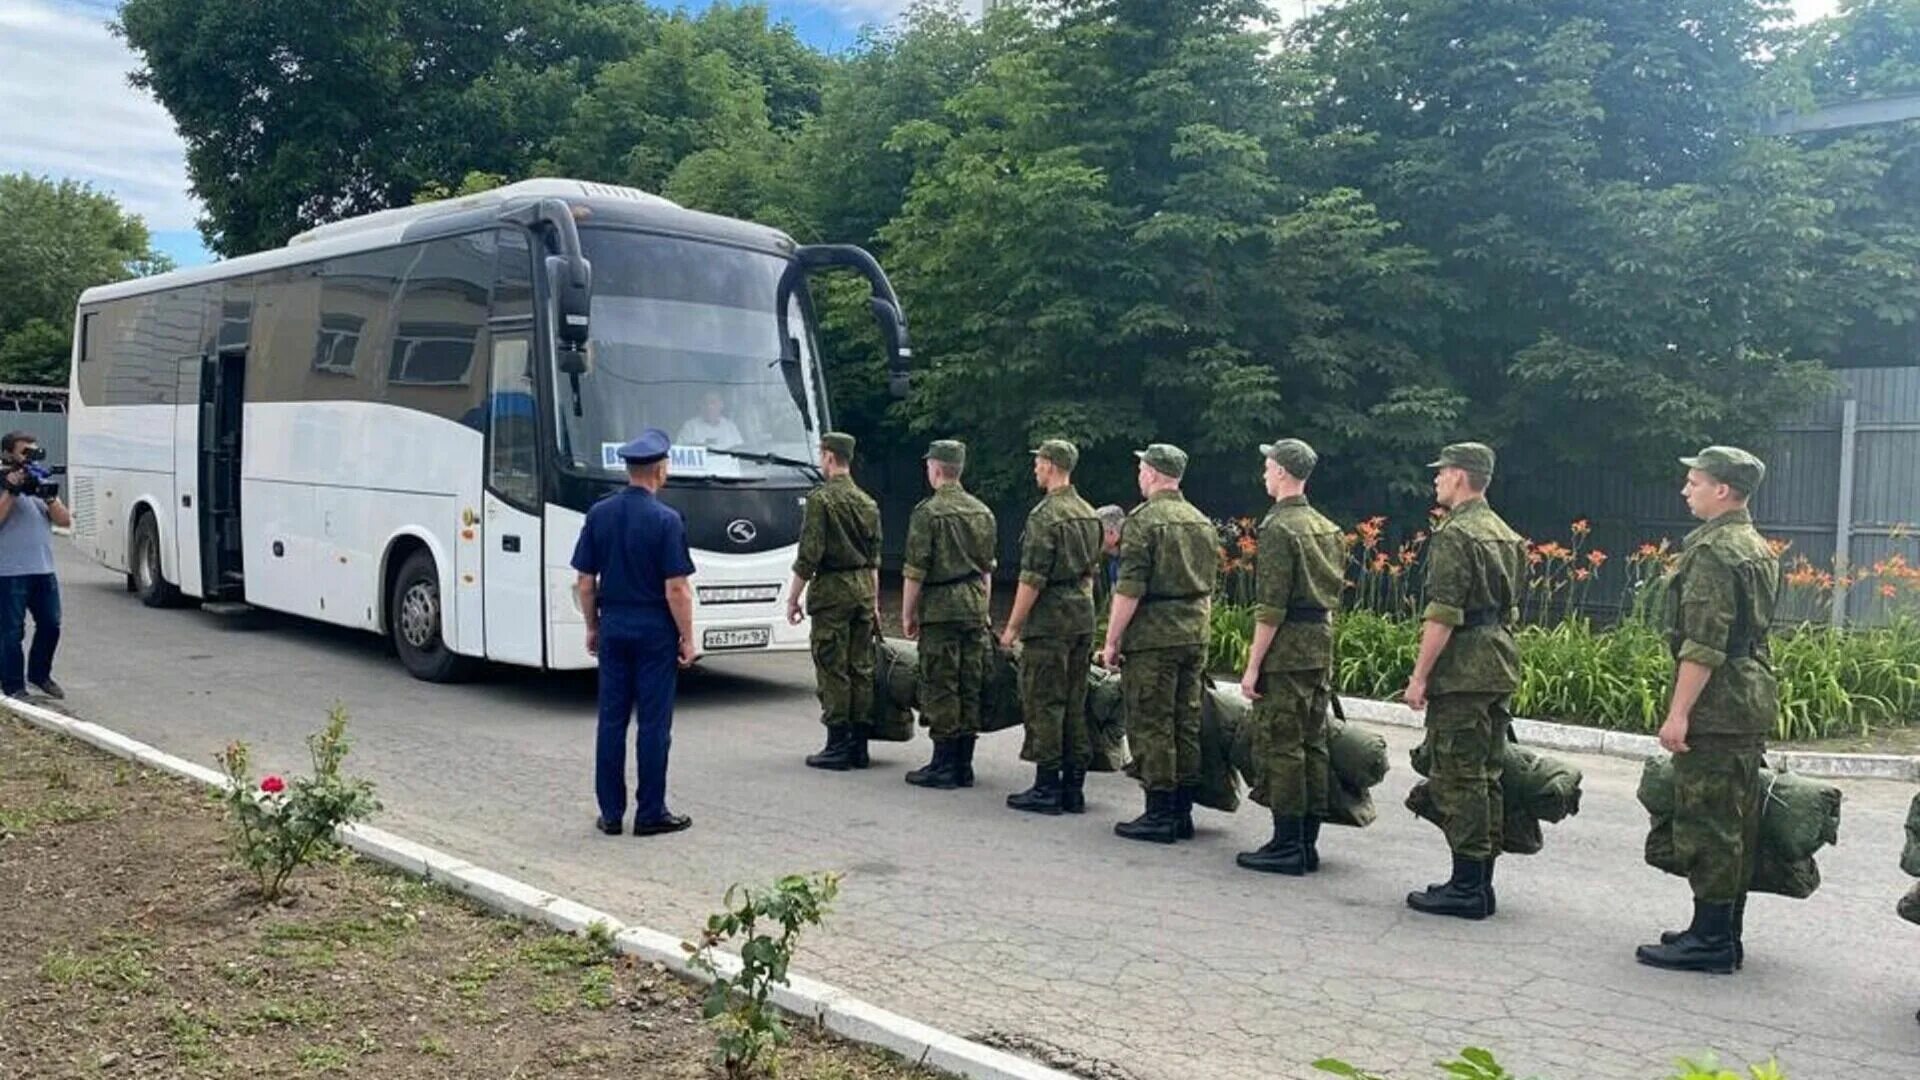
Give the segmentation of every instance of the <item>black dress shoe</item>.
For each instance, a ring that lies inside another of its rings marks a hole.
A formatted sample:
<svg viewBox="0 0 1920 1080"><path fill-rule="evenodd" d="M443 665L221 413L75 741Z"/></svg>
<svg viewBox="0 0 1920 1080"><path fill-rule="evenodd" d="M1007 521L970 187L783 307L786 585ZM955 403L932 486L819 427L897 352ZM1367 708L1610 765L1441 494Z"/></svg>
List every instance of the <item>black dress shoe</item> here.
<svg viewBox="0 0 1920 1080"><path fill-rule="evenodd" d="M64 700L66 696L62 687L51 678L33 684L45 697L55 700Z"/></svg>
<svg viewBox="0 0 1920 1080"><path fill-rule="evenodd" d="M596 828L602 833L608 835L622 835L623 827L621 821L596 818Z"/></svg>
<svg viewBox="0 0 1920 1080"><path fill-rule="evenodd" d="M633 834L637 836L652 836L678 832L688 829L692 823L691 818L684 815L677 815L669 813L665 818L649 822L634 821Z"/></svg>

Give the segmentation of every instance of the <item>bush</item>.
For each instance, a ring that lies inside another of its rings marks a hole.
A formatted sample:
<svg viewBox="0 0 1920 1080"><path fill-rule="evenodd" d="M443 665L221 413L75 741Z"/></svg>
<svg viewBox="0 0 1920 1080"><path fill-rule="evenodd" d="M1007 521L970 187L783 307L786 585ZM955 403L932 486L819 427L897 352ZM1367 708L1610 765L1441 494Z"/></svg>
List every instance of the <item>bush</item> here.
<svg viewBox="0 0 1920 1080"><path fill-rule="evenodd" d="M270 903L279 899L290 876L328 850L335 827L371 817L380 808L369 782L341 777L339 768L348 751L345 711L337 705L330 713L327 728L307 738L314 774L288 782L278 775L268 775L256 783L250 772L250 750L245 742L231 742L217 758L229 784L220 797L226 809L235 852L256 877L261 898Z"/></svg>
<svg viewBox="0 0 1920 1080"><path fill-rule="evenodd" d="M839 875L824 874L813 877L794 875L782 878L767 890L729 887L724 900L725 910L710 916L698 946L688 945L692 966L714 979L704 1005L704 1018L720 1026L719 1062L729 1078L777 1072L777 1051L788 1041L790 1033L768 1001L772 984L786 984L788 970L802 927L820 924L838 891ZM737 937L745 939L739 951L742 968L731 978L722 974L714 958L715 950ZM761 930L763 921L779 926L777 938Z"/></svg>

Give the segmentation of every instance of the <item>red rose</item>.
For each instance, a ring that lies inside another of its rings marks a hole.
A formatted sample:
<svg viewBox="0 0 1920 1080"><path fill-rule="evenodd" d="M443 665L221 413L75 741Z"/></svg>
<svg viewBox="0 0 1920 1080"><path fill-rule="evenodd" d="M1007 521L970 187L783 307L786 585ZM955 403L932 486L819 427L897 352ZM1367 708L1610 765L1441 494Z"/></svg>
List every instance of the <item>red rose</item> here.
<svg viewBox="0 0 1920 1080"><path fill-rule="evenodd" d="M264 793L277 794L285 790L285 782L276 775L268 775L261 781L260 788Z"/></svg>

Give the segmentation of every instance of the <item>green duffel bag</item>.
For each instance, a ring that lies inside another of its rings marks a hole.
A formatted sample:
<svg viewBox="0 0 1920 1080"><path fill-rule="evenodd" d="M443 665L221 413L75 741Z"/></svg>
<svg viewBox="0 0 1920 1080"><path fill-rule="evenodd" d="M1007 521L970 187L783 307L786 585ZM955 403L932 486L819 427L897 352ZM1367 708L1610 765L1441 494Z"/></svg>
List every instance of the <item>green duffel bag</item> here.
<svg viewBox="0 0 1920 1080"><path fill-rule="evenodd" d="M1024 726L1024 713L1020 690L1017 653L993 643L989 647L986 678L984 682L980 707L981 733L991 733Z"/></svg>
<svg viewBox="0 0 1920 1080"><path fill-rule="evenodd" d="M1518 815L1549 823L1556 823L1579 812L1583 775L1577 767L1561 759L1538 753L1530 748L1508 744L1503 772L1503 795L1509 821Z"/></svg>
<svg viewBox="0 0 1920 1080"><path fill-rule="evenodd" d="M883 637L876 642L875 682L870 719L870 739L884 742L907 742L913 739L915 732L915 716L912 703L912 661L917 661L917 650L910 661L904 658L901 650ZM896 682L901 680L909 683L906 702L900 701L894 689ZM908 673L902 674L898 669L908 667Z"/></svg>
<svg viewBox="0 0 1920 1080"><path fill-rule="evenodd" d="M1510 805L1503 819L1501 849L1504 854L1521 855L1535 855L1544 848L1544 836L1540 819ZM1443 823L1432 793L1429 781L1424 780L1414 784L1405 801L1405 806L1419 818L1443 828Z"/></svg>
<svg viewBox="0 0 1920 1080"><path fill-rule="evenodd" d="M1807 899L1818 889L1822 879L1814 858L1787 859L1767 854L1765 847L1757 856L1750 891L1771 894L1796 899Z"/></svg>
<svg viewBox="0 0 1920 1080"><path fill-rule="evenodd" d="M1333 775L1343 785L1354 791L1366 792L1382 782L1390 769L1390 758L1387 743L1383 736L1336 717L1329 719L1327 733L1328 752Z"/></svg>
<svg viewBox="0 0 1920 1080"><path fill-rule="evenodd" d="M1911 876L1920 877L1920 794L1916 794L1910 806L1906 824L1906 841L1901 860L1901 869Z"/></svg>
<svg viewBox="0 0 1920 1080"><path fill-rule="evenodd" d="M1238 810L1241 797L1241 775L1234 765L1233 748L1238 732L1248 726L1250 705L1234 685L1224 685L1207 678L1203 689L1201 727L1200 786L1195 795L1195 804L1218 811L1230 813Z"/></svg>
<svg viewBox="0 0 1920 1080"><path fill-rule="evenodd" d="M1814 856L1820 848L1837 842L1842 795L1835 786L1815 779L1762 767L1759 774L1763 795L1759 851L1789 865ZM1641 805L1654 817L1671 819L1674 805L1672 760L1667 757L1655 757L1644 766L1637 793Z"/></svg>
<svg viewBox="0 0 1920 1080"><path fill-rule="evenodd" d="M1377 819L1377 810L1370 791L1355 791L1340 783L1336 782L1329 786L1329 810L1325 821L1330 824L1354 827L1367 827Z"/></svg>
<svg viewBox="0 0 1920 1080"><path fill-rule="evenodd" d="M1916 883L1902 898L1897 904L1896 911L1903 918L1910 922L1920 924L1920 883Z"/></svg>
<svg viewBox="0 0 1920 1080"><path fill-rule="evenodd" d="M1775 772L1762 768L1761 776L1764 805L1761 821L1761 846L1791 861L1810 857L1823 847L1837 843L1842 792L1833 784L1787 772Z"/></svg>
<svg viewBox="0 0 1920 1080"><path fill-rule="evenodd" d="M912 640L883 638L877 651L876 664L876 699L884 698L896 709L911 711L917 708L918 668L918 644Z"/></svg>
<svg viewBox="0 0 1920 1080"><path fill-rule="evenodd" d="M1651 823L1645 846L1645 860L1650 866L1675 876L1686 876L1687 868L1678 857L1672 837L1673 798L1672 765L1668 757L1649 759L1644 767L1637 794L1640 804L1649 812ZM1766 841L1765 815L1768 811L1763 810L1762 839L1755 854L1754 874L1749 886L1751 891L1778 895L1796 899L1805 899L1818 889L1821 880L1817 864L1811 854L1795 858L1788 857Z"/></svg>
<svg viewBox="0 0 1920 1080"><path fill-rule="evenodd" d="M1126 738L1123 702L1118 674L1093 665L1089 670L1085 712L1092 748L1092 755L1089 766L1089 772L1116 772L1124 770L1130 762Z"/></svg>

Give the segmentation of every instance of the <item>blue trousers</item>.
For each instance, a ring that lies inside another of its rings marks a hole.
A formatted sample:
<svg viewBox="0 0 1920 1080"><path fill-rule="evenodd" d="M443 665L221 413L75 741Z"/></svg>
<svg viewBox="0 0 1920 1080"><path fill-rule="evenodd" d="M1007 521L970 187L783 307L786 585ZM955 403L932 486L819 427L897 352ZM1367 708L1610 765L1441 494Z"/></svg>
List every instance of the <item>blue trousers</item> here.
<svg viewBox="0 0 1920 1080"><path fill-rule="evenodd" d="M650 823L667 818L666 787L673 707L677 685L677 636L669 619L664 629L646 633L618 632L603 623L599 648L599 715L596 748L596 793L602 819L621 822L627 805L625 770L627 731L637 712L635 822Z"/></svg>
<svg viewBox="0 0 1920 1080"><path fill-rule="evenodd" d="M58 584L54 573L0 577L0 693L16 697L24 692L28 682L43 683L50 679L53 658L61 633L61 608ZM25 623L28 613L34 618L34 633L30 653L23 666L22 649L25 638Z"/></svg>

